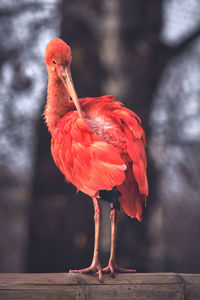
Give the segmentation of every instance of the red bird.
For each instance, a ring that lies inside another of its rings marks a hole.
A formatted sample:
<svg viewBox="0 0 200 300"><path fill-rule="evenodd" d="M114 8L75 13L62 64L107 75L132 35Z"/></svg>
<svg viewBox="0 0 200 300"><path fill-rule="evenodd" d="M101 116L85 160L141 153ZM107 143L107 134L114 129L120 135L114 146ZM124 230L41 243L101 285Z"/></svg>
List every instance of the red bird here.
<svg viewBox="0 0 200 300"><path fill-rule="evenodd" d="M116 233L119 209L121 205L125 213L132 218L136 218L141 221L143 209L148 193L148 183L146 173L145 134L142 128L140 119L135 113L128 109L120 102L114 101L113 96L107 95L101 97L78 99L72 80L70 69L72 59L70 47L62 40L57 38L50 41L46 47L45 58L48 74L48 88L47 103L45 109L44 115L47 126L52 136L51 145L51 152L56 165L64 175L67 181L76 186L77 190L87 194L93 199L94 207L95 237L93 259L91 265L87 268L79 270L72 270L69 272L78 273L94 273L98 272L100 281L102 281L102 273L111 273L113 277L115 272L135 272L135 270L125 269L118 267L115 260L115 249ZM99 248L100 226L102 213L99 202L101 199L111 203L111 250L109 262L106 268L102 269L99 257Z"/></svg>

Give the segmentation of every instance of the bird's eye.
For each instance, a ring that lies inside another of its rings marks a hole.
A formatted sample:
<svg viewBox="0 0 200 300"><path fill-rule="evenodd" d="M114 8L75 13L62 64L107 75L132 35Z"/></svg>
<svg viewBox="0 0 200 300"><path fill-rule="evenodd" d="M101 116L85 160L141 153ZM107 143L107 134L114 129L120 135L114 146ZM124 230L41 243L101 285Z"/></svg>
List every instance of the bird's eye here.
<svg viewBox="0 0 200 300"><path fill-rule="evenodd" d="M51 61L54 63L52 64L56 64L56 61L55 60Z"/></svg>

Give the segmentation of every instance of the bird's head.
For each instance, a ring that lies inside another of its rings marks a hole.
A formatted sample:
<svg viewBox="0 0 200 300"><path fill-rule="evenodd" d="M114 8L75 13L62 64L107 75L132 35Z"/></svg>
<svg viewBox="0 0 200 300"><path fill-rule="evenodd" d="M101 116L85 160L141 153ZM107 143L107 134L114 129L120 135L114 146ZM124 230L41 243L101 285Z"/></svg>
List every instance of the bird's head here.
<svg viewBox="0 0 200 300"><path fill-rule="evenodd" d="M48 71L55 72L56 72L59 77L60 74L61 65L62 66L66 66L70 67L72 58L71 55L71 50L69 46L62 40L57 38L51 40L49 40L51 41L47 44L45 52L45 60L48 70Z"/></svg>
<svg viewBox="0 0 200 300"><path fill-rule="evenodd" d="M67 90L72 100L73 100L77 110L80 116L82 117L82 114L80 106L76 92L74 86L72 79L70 68L72 59L71 54L71 50L69 46L62 40L57 38L50 40L46 47L45 54L45 60L47 68L48 73L56 75L61 81Z"/></svg>

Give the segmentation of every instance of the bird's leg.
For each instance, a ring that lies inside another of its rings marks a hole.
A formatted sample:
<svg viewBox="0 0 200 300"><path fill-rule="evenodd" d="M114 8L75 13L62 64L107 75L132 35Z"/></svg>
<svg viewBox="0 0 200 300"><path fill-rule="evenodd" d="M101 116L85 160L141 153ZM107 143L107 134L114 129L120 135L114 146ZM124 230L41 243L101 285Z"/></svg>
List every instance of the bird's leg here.
<svg viewBox="0 0 200 300"><path fill-rule="evenodd" d="M97 199L95 198L93 198L94 206L94 210L95 210L94 214L95 232L94 250L92 264L91 262L91 267L94 272L98 271L100 282L102 279L102 271L101 264L99 258L99 249L100 231L100 227L102 215L102 212L101 207Z"/></svg>
<svg viewBox="0 0 200 300"><path fill-rule="evenodd" d="M107 267L102 270L103 273L111 273L112 277L114 277L114 274L117 273L133 273L137 271L134 269L128 269L120 268L117 264L115 258L116 237L117 230L118 216L119 212L119 208L112 208L111 211L110 215L111 225L111 249L109 262Z"/></svg>
<svg viewBox="0 0 200 300"><path fill-rule="evenodd" d="M94 250L93 257L91 265L87 268L79 270L71 270L68 272L73 273L84 273L82 274L94 273L98 272L99 276L99 279L102 283L102 271L101 264L99 258L99 246L100 230L100 226L102 214L102 211L99 203L97 199L95 198L93 198L94 208L94 215L95 231Z"/></svg>

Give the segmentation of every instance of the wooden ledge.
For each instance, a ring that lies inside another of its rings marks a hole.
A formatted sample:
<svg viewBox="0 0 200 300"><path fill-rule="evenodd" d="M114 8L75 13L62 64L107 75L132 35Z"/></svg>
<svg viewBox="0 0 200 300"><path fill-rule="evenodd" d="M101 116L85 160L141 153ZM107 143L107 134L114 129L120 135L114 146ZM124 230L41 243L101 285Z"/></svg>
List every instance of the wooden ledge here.
<svg viewBox="0 0 200 300"><path fill-rule="evenodd" d="M177 300L200 300L200 274L188 274L166 273L151 273L121 274L117 274L115 280L109 275L104 275L104 282L100 284L96 275L86 275L63 273L45 274L47 273L37 274L30 274L0 273L0 300L8 299L33 300L31 299L66 300L108 300L128 300L132 299L137 300Z"/></svg>

